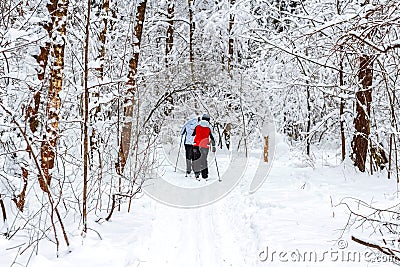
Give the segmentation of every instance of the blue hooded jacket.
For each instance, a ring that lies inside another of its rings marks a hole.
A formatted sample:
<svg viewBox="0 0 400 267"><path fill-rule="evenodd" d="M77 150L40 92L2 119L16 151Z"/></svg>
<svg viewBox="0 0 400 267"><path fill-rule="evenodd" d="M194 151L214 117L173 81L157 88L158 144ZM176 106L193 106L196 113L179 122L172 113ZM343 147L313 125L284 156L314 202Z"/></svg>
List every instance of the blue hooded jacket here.
<svg viewBox="0 0 400 267"><path fill-rule="evenodd" d="M180 132L181 136L185 135L185 139L184 144L193 145L194 143L194 136L191 135L198 124L198 122L197 118L192 118L194 119L191 119L185 123Z"/></svg>

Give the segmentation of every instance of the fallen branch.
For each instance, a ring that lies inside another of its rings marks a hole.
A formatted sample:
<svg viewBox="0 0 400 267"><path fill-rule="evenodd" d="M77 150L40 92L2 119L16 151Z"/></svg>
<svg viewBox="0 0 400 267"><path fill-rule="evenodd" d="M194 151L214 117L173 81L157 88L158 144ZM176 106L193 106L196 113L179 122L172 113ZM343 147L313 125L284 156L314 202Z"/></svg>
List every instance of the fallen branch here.
<svg viewBox="0 0 400 267"><path fill-rule="evenodd" d="M400 259L399 257L395 255L394 250L386 247L382 247L382 246L365 241L360 239L353 236L351 236L351 240L360 244L364 246L376 249L384 254L388 255L392 257L397 261L400 261ZM400 251L396 251L396 252L400 252Z"/></svg>
<svg viewBox="0 0 400 267"><path fill-rule="evenodd" d="M0 207L2 211L3 217L3 221L6 222L7 218L6 211L3 199L2 198L0 193Z"/></svg>
<svg viewBox="0 0 400 267"><path fill-rule="evenodd" d="M141 192L142 192L142 187L141 189L142 183L136 190L133 194L125 194L117 193L112 195L112 204L111 209L109 215L104 219L107 221L109 221L111 218L115 208L116 204L116 198L118 195L119 199L120 199L124 197L131 199L137 194Z"/></svg>

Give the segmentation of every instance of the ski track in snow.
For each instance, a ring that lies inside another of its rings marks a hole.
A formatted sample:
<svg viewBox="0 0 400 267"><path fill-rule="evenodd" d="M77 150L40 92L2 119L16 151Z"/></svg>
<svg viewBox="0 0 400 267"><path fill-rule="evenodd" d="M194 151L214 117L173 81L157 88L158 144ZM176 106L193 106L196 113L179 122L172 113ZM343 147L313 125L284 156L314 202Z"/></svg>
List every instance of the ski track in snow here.
<svg viewBox="0 0 400 267"><path fill-rule="evenodd" d="M240 247L240 241L237 237L238 233L234 231L235 228L218 206L209 206L197 209L183 210L162 206L158 206L156 210L156 219L153 225L153 230L147 243L148 250L138 257L142 263L140 266L148 267L153 266L186 266L190 263L190 266L245 266Z"/></svg>

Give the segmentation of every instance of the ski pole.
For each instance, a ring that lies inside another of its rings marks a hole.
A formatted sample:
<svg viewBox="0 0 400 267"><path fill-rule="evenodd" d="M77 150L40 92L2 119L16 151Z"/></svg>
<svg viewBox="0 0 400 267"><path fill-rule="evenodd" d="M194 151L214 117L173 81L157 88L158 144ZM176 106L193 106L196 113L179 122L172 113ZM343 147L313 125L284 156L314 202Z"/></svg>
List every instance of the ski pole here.
<svg viewBox="0 0 400 267"><path fill-rule="evenodd" d="M178 161L181 148L183 136L182 134L181 137L179 148L177 157L176 161L175 168L174 172L176 172Z"/></svg>
<svg viewBox="0 0 400 267"><path fill-rule="evenodd" d="M220 175L217 161L216 156L215 154L214 156L216 167L217 172L219 180L217 181L222 182Z"/></svg>

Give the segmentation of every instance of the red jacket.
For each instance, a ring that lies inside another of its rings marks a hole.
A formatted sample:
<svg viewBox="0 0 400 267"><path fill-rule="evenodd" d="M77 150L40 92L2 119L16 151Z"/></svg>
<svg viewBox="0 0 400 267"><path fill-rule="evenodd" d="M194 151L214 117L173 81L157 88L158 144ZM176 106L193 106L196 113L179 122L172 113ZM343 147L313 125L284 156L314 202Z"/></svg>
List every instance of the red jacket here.
<svg viewBox="0 0 400 267"><path fill-rule="evenodd" d="M194 128L193 136L195 136L194 141L194 146L202 147L205 148L209 148L210 140L211 138L211 142L213 146L215 145L215 141L214 136L213 136L211 131L210 126L200 123L201 124L197 125L195 129Z"/></svg>

